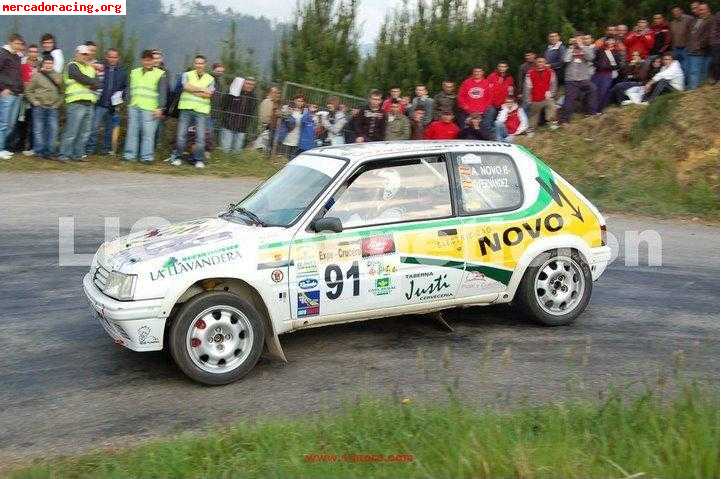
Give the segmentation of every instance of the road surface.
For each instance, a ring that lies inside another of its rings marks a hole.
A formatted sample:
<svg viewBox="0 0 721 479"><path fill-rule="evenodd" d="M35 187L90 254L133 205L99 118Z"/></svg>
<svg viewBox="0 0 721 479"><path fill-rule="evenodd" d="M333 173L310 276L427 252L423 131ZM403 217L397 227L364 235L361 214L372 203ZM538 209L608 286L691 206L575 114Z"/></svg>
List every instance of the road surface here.
<svg viewBox="0 0 721 479"><path fill-rule="evenodd" d="M241 199L255 180L133 174L113 172L69 173L4 173L0 178L0 327L0 464L131 443L139 439L228 424L231 420L308 414L338 407L344 401L366 393L438 400L447 397L446 386L453 385L468 402L480 404L503 402L525 398L541 401L604 390L609 385L637 385L681 366L685 375L718 387L719 361L719 228L690 222L609 216L609 231L621 240L621 255L596 284L589 308L572 327L542 328L515 318L507 307L474 308L448 314L455 332L444 332L426 317L402 317L297 332L280 338L290 363L261 362L243 381L223 387L205 388L187 380L164 353L137 353L115 346L91 314L82 293L81 280L89 266L59 266L59 217L74 217L75 252L92 254L104 238L104 217L117 218L123 232L143 217L155 216L174 221L212 214L231 201ZM643 249L639 266L624 265L626 231L656 230L662 240L663 266L649 266Z"/></svg>

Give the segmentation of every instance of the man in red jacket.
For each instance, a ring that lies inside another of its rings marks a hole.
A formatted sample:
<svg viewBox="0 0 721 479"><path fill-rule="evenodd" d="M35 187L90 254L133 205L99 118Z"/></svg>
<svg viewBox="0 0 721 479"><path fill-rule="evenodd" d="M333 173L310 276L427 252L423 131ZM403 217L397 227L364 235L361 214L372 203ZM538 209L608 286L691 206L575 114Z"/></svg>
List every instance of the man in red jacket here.
<svg viewBox="0 0 721 479"><path fill-rule="evenodd" d="M489 126L493 124L493 120L487 122L485 113L489 108L493 111L491 104L491 89L481 67L474 67L471 71L471 76L467 78L461 83L461 87L458 91L458 105L460 108L458 124L465 127L466 119L471 113L479 113L484 116L483 123L488 123Z"/></svg>
<svg viewBox="0 0 721 479"><path fill-rule="evenodd" d="M627 60L630 60L634 51L638 51L640 54L642 59L646 59L654 45L655 41L655 33L648 28L648 21L644 19L639 19L633 31L626 36L624 43L626 47Z"/></svg>
<svg viewBox="0 0 721 479"><path fill-rule="evenodd" d="M556 109L554 99L557 89L557 79L554 71L552 70L543 57L537 57L535 65L526 76L524 90L524 104L528 106L528 111L530 116L529 135L537 128L540 120L541 112L544 112L546 121L550 124L550 129L558 129L558 124L556 118Z"/></svg>
<svg viewBox="0 0 721 479"><path fill-rule="evenodd" d="M445 110L441 112L440 119L431 122L424 132L423 139L429 140L456 139L460 131L459 127L453 122L454 116L453 111Z"/></svg>

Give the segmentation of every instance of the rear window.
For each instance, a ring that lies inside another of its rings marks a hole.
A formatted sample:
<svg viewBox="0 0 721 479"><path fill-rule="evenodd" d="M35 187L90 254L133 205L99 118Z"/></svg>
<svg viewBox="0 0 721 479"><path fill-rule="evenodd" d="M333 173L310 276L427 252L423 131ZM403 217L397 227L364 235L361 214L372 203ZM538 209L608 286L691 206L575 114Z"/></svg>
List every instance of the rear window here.
<svg viewBox="0 0 721 479"><path fill-rule="evenodd" d="M477 214L511 210L520 207L522 202L522 191L517 169L512 159L509 155L498 153L456 153L454 157L454 174L456 175L460 206L463 212L467 214Z"/></svg>

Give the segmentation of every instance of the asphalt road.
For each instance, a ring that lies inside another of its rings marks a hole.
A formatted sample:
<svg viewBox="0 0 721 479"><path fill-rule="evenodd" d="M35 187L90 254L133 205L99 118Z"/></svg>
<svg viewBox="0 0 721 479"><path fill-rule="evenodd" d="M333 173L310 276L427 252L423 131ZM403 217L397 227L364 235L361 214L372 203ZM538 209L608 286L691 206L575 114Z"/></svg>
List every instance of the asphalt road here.
<svg viewBox="0 0 721 479"><path fill-rule="evenodd" d="M444 332L426 317L404 317L297 332L280 338L290 363L261 362L243 381L223 387L205 388L187 380L164 353L136 353L115 346L91 314L82 293L81 280L88 266L59 266L59 217L75 217L75 252L92 254L103 239L105 217L117 217L123 233L140 218L151 215L176 220L211 214L230 201L240 199L254 181L99 172L87 174L3 174L0 178L0 409L0 464L133 442L139 439L227 424L234 419L307 414L331 409L364 393L437 400L447 398L446 386L454 383L462 396L472 403L508 402L524 398L536 401L575 395L592 395L611 384L637 387L680 366L684 374L718 387L719 361L719 228L695 223L609 216L609 228L621 241L621 255L596 285L589 308L573 326L551 329L538 327L514 317L509 308L474 308L448 315L455 332ZM662 240L663 266L648 266L644 249L638 266L624 265L625 231L657 230Z"/></svg>

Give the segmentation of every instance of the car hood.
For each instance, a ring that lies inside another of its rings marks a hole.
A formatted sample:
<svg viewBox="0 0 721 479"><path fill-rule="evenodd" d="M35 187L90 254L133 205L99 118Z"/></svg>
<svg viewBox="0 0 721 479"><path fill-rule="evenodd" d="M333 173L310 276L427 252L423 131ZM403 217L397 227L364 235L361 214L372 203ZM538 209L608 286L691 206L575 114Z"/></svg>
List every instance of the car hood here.
<svg viewBox="0 0 721 479"><path fill-rule="evenodd" d="M254 253L259 244L285 239L288 233L284 228L272 227L262 227L229 221L219 218L202 218L151 229L121 237L102 246L95 260L102 264L106 269L134 273L148 269L171 266L175 263L183 260L204 258L224 254L237 255Z"/></svg>

